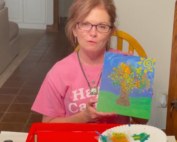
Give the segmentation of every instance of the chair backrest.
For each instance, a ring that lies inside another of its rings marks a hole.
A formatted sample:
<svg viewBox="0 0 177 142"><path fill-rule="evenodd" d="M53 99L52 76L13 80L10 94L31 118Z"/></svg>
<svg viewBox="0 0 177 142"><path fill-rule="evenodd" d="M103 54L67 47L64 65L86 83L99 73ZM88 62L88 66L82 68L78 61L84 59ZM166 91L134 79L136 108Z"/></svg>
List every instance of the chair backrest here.
<svg viewBox="0 0 177 142"><path fill-rule="evenodd" d="M147 55L142 47L138 42L137 40L127 33L119 30L115 30L115 31L112 36L116 36L117 38L117 49L122 51L123 47L123 40L127 41L129 44L129 53L131 50L134 54L134 51L136 51L140 57L147 57ZM79 46L78 45L75 49L75 51L78 51L79 50Z"/></svg>
<svg viewBox="0 0 177 142"><path fill-rule="evenodd" d="M147 57L147 55L142 47L138 42L137 40L127 33L119 30L117 30L113 33L114 34L112 35L117 37L117 49L122 51L123 49L123 40L127 41L129 44L129 48L128 52L132 51L134 53L135 50L137 52L139 56L143 57Z"/></svg>

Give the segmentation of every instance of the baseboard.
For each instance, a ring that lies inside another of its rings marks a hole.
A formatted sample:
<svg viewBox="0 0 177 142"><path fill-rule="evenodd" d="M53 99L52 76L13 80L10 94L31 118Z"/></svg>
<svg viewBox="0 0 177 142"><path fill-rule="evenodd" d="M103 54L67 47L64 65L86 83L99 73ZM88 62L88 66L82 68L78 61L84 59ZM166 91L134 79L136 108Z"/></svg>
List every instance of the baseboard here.
<svg viewBox="0 0 177 142"><path fill-rule="evenodd" d="M26 24L18 23L19 28L32 29L42 29L46 30L46 24Z"/></svg>
<svg viewBox="0 0 177 142"><path fill-rule="evenodd" d="M59 28L59 25L55 24L51 25L47 25L46 27L46 30L50 32L58 32Z"/></svg>
<svg viewBox="0 0 177 142"><path fill-rule="evenodd" d="M47 25L46 28L47 31L49 31L53 30L53 25Z"/></svg>

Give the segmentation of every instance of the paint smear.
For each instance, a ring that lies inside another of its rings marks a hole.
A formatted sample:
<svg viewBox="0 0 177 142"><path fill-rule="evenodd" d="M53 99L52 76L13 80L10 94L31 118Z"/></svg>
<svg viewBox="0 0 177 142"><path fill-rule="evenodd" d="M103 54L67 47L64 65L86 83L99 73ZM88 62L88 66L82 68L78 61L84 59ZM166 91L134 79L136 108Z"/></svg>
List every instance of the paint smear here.
<svg viewBox="0 0 177 142"><path fill-rule="evenodd" d="M127 135L124 133L113 133L111 138L107 138L113 142L129 142L127 138Z"/></svg>
<svg viewBox="0 0 177 142"><path fill-rule="evenodd" d="M138 140L140 140L140 142L145 142L147 140L149 140L147 139L151 136L145 133L142 133L138 135L135 134L131 137L133 137L135 141Z"/></svg>

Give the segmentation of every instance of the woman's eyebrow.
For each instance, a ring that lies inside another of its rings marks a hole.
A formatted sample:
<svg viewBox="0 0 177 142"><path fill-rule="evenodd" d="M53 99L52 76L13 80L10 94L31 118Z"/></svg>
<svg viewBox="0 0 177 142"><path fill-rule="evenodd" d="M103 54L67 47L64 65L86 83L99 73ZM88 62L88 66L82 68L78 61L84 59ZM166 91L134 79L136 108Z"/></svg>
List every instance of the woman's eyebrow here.
<svg viewBox="0 0 177 142"><path fill-rule="evenodd" d="M106 25L109 25L109 23L105 22L100 22L95 25L103 24ZM85 20L81 22L87 22L91 24L93 23L90 22L86 20ZM94 25L96 24L93 24Z"/></svg>
<svg viewBox="0 0 177 142"><path fill-rule="evenodd" d="M104 22L100 22L99 24L110 25L108 23Z"/></svg>

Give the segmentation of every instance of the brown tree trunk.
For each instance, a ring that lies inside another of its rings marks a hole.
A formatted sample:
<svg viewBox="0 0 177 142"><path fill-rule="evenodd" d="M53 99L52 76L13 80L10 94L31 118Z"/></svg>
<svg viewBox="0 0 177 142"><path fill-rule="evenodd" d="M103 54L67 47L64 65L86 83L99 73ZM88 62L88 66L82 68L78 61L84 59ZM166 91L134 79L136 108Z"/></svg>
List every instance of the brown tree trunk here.
<svg viewBox="0 0 177 142"><path fill-rule="evenodd" d="M120 94L120 95L117 100L116 103L119 105L126 106L130 106L129 95L129 93L122 91L122 88Z"/></svg>

